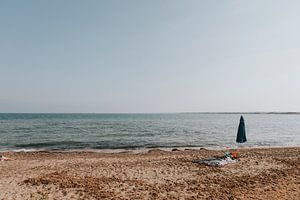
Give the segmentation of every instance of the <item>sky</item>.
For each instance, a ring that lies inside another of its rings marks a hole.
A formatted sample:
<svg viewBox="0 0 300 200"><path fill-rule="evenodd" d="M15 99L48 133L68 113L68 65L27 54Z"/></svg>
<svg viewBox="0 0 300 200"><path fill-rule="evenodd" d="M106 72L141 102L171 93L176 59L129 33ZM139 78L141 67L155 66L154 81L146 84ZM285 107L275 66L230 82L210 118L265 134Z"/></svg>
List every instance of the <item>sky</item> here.
<svg viewBox="0 0 300 200"><path fill-rule="evenodd" d="M63 112L122 113L190 112L222 112L287 111L300 112L300 1L254 0L230 0L226 1L208 0L90 0L86 1L80 0L0 0L0 112Z"/></svg>

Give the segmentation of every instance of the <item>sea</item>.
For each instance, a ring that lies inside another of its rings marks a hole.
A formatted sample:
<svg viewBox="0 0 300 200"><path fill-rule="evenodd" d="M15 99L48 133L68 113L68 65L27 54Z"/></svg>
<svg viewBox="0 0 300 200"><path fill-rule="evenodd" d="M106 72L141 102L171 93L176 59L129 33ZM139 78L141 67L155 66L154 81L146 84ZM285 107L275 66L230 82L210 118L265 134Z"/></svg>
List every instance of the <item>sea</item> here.
<svg viewBox="0 0 300 200"><path fill-rule="evenodd" d="M210 148L214 149L231 148L239 148L235 141L240 117L241 113L187 113L143 114L28 114L6 114L2 113L0 116L0 151L39 151L43 150L54 151L109 150L139 150L155 148ZM251 114L247 113L242 115L245 120L247 140L243 147L289 147L300 146L300 114Z"/></svg>

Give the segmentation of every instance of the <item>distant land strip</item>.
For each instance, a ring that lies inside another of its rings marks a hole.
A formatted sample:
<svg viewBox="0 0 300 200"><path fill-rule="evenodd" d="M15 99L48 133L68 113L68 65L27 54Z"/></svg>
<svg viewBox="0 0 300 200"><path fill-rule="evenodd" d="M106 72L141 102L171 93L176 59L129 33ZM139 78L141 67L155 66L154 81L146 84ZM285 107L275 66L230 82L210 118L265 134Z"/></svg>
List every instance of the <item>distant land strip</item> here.
<svg viewBox="0 0 300 200"><path fill-rule="evenodd" d="M293 115L291 114L295 115L293 114L297 115L300 114L300 112L183 112L181 113L188 114L290 114Z"/></svg>

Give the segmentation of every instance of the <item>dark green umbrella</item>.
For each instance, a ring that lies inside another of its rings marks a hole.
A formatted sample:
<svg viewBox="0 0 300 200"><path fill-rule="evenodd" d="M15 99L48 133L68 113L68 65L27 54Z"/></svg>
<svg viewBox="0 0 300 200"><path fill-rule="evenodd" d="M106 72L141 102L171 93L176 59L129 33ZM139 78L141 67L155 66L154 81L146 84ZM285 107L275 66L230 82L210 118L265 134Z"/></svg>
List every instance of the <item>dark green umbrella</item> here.
<svg viewBox="0 0 300 200"><path fill-rule="evenodd" d="M239 124L237 136L236 141L238 143L243 143L247 141L246 137L246 133L244 119L242 115L240 118L240 122Z"/></svg>

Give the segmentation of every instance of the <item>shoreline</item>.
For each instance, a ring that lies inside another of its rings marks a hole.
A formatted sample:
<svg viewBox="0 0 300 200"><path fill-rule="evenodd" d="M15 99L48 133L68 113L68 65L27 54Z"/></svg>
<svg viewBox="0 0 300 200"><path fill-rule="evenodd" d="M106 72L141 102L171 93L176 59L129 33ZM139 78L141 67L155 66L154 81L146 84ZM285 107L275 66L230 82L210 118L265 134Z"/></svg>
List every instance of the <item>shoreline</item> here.
<svg viewBox="0 0 300 200"><path fill-rule="evenodd" d="M4 150L0 150L0 154L3 153L8 153L29 152L47 152L51 153L51 152L55 153L56 152L63 153L76 152L80 153L81 152L102 153L109 153L107 154L116 153L146 153L153 150L157 150L168 151L170 152L175 150L176 151L195 150L199 150L222 151L227 151L239 149L247 150L254 149L270 149L291 148L300 148L300 146L298 145L282 146L278 145L278 146L239 146L232 147L202 146L192 147L188 146L182 147L167 147L135 148L127 148L105 149L95 149L91 148L77 149L56 150L46 149L40 148L42 149L16 149Z"/></svg>
<svg viewBox="0 0 300 200"><path fill-rule="evenodd" d="M211 167L191 162L195 159L204 159L223 155L223 151L202 149L177 151L165 151L158 149L154 149L147 152L137 153L128 152L112 153L86 152L7 152L2 154L16 160L0 162L0 199L69 199L175 199L274 199L300 199L300 147L289 147L287 148L261 148L239 149L240 159L237 163L226 165L222 167Z"/></svg>

